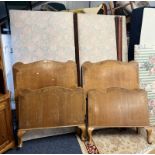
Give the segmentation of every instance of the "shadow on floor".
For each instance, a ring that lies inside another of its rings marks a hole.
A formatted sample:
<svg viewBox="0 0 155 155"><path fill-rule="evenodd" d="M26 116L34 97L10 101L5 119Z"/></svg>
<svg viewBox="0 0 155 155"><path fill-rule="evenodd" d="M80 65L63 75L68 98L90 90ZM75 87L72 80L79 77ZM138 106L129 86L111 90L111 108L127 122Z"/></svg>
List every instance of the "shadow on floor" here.
<svg viewBox="0 0 155 155"><path fill-rule="evenodd" d="M19 149L13 149L6 152L6 154L80 154L82 153L78 142L75 134L71 133L73 134L68 134L56 136L54 136L43 138L32 140L27 141L23 142L23 147Z"/></svg>

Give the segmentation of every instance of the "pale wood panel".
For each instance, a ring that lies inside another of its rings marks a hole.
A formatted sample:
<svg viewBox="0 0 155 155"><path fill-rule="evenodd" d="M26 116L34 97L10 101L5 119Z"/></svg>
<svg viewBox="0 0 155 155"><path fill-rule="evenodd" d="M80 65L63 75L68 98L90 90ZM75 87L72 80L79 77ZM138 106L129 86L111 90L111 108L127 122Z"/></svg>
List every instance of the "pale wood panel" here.
<svg viewBox="0 0 155 155"><path fill-rule="evenodd" d="M75 62L71 61L64 63L53 61L40 61L31 63L27 64L19 63L14 64L13 69L14 75L14 79L15 93L17 97L20 89L36 89L45 87L50 86L61 86L69 88L73 88L77 87L77 75L76 66Z"/></svg>
<svg viewBox="0 0 155 155"><path fill-rule="evenodd" d="M14 145L13 131L12 120L10 104L10 94L8 93L6 94L1 94L0 97L0 153L4 153L2 152L9 150L7 149L13 148L15 144Z"/></svg>
<svg viewBox="0 0 155 155"><path fill-rule="evenodd" d="M59 87L60 86L51 86L53 87L48 87L36 90L29 90L21 91L20 95L19 96L19 102L18 106L19 110L19 129L38 128L49 127L68 126L84 124L85 112L85 106L84 93L82 89L80 88L71 89Z"/></svg>
<svg viewBox="0 0 155 155"><path fill-rule="evenodd" d="M87 62L83 64L82 68L83 78L83 87L86 92L89 90L94 89L105 89L111 87L119 87L129 89L134 89L139 88L138 75L138 64L135 62L130 62L130 63L108 60L110 61L106 60L108 61L104 61L96 63Z"/></svg>
<svg viewBox="0 0 155 155"><path fill-rule="evenodd" d="M9 143L8 138L9 134L8 136L7 128L6 119L6 114L5 109L2 108L2 104L0 107L0 125L1 123L0 128L0 134L1 132L0 139L0 146L1 146L5 143Z"/></svg>
<svg viewBox="0 0 155 155"><path fill-rule="evenodd" d="M89 119L89 126L94 126L111 127L119 127L144 126L148 126L149 124L148 114L147 97L146 92L143 90L129 90L121 88L109 88L105 90L95 90L89 91L88 96L89 107L88 111Z"/></svg>

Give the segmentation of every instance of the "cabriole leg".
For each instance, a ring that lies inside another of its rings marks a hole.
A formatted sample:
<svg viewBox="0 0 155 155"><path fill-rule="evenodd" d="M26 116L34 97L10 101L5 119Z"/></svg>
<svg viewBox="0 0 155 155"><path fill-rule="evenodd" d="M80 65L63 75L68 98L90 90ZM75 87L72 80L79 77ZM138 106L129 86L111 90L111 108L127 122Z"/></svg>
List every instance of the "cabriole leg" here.
<svg viewBox="0 0 155 155"><path fill-rule="evenodd" d="M148 144L152 144L151 133L152 135L152 128L148 127L145 127L147 135L147 140Z"/></svg>
<svg viewBox="0 0 155 155"><path fill-rule="evenodd" d="M19 129L17 134L18 136L18 147L21 148L23 146L22 137L26 132L27 131L21 130Z"/></svg>
<svg viewBox="0 0 155 155"><path fill-rule="evenodd" d="M92 133L94 129L92 127L88 127L88 133L89 143L93 143L92 134Z"/></svg>
<svg viewBox="0 0 155 155"><path fill-rule="evenodd" d="M83 142L86 138L86 126L85 125L81 125L77 127L80 129L81 129L81 139Z"/></svg>

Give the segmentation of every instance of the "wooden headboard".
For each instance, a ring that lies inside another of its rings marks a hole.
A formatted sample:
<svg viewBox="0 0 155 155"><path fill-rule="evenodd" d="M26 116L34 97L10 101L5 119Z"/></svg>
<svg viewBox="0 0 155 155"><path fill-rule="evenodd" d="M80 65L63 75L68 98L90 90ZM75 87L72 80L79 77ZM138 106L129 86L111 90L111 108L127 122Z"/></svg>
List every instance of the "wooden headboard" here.
<svg viewBox="0 0 155 155"><path fill-rule="evenodd" d="M139 88L138 71L138 64L135 62L123 62L112 60L107 60L105 61L104 61L96 63L87 62L82 65L83 83L84 90L87 92L88 90L93 89L104 89L112 87L117 87L129 89L134 89Z"/></svg>
<svg viewBox="0 0 155 155"><path fill-rule="evenodd" d="M19 62L13 65L14 82L15 90L16 95L17 95L19 90L22 89L32 89L32 90L50 86L60 86L64 87L71 88L77 87L77 71L75 62L71 61L64 62L48 61L38 61L33 63L25 64Z"/></svg>

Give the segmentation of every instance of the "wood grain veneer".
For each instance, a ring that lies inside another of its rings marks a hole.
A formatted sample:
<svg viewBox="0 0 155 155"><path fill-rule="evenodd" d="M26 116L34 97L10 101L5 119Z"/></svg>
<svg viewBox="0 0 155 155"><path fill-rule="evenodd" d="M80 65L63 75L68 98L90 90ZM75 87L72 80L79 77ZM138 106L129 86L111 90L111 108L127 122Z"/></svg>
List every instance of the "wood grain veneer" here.
<svg viewBox="0 0 155 155"><path fill-rule="evenodd" d="M137 63L132 61L133 62L126 63L128 62L123 62L112 60L106 60L108 61L103 61L96 63L86 62L82 65L83 83L83 87L86 93L88 90L95 89L104 89L112 87L116 87L125 88L130 90L139 88L138 73L138 65Z"/></svg>
<svg viewBox="0 0 155 155"><path fill-rule="evenodd" d="M114 127L116 126L121 127L126 126L133 127L148 126L149 122L148 117L149 117L148 112L147 99L147 95L145 91L141 89L129 90L122 88L117 88L112 87L114 88L109 88L101 90L92 90L88 92L88 97L89 107L88 111L89 119L89 126L93 126L100 127L98 126L110 127Z"/></svg>
<svg viewBox="0 0 155 155"><path fill-rule="evenodd" d="M149 118L146 91L139 89L138 70L138 64L135 62L123 62L112 60L109 60L96 63L87 62L83 64L82 68L83 78L83 87L88 99L88 132L90 144L92 141L92 134L93 130L98 128L117 127L146 127L148 143L151 143L150 137L152 130L148 128L149 124Z"/></svg>
<svg viewBox="0 0 155 155"><path fill-rule="evenodd" d="M11 112L10 103L10 93L6 93L8 94L1 94L0 97L0 153L3 153L9 149L15 147L15 144L13 134L12 116Z"/></svg>
<svg viewBox="0 0 155 155"><path fill-rule="evenodd" d="M13 66L14 80L17 113L19 124L18 136L19 140L19 146L23 145L22 144L22 135L28 130L46 128L60 127L73 126L78 126L82 131L82 140L85 136L85 101L84 92L82 88L77 88L77 70L75 62L69 61L64 63L53 61L38 61L40 62L35 62L27 64L17 63Z"/></svg>
<svg viewBox="0 0 155 155"><path fill-rule="evenodd" d="M24 90L20 92L19 97L19 128L22 129L34 128L51 127L66 126L79 125L84 123L85 114L85 110L84 93L82 89L83 88L77 88L73 89L65 88L59 86L56 86L52 87L48 87L35 90ZM29 102L31 105L28 106Z"/></svg>
<svg viewBox="0 0 155 155"><path fill-rule="evenodd" d="M49 86L60 86L69 88L73 88L77 87L77 73L76 66L75 62L71 61L65 62L67 63L52 61L39 61L31 63L25 64L24 64L20 62L13 65L14 80L15 88L15 92L17 96L20 89L37 89Z"/></svg>

